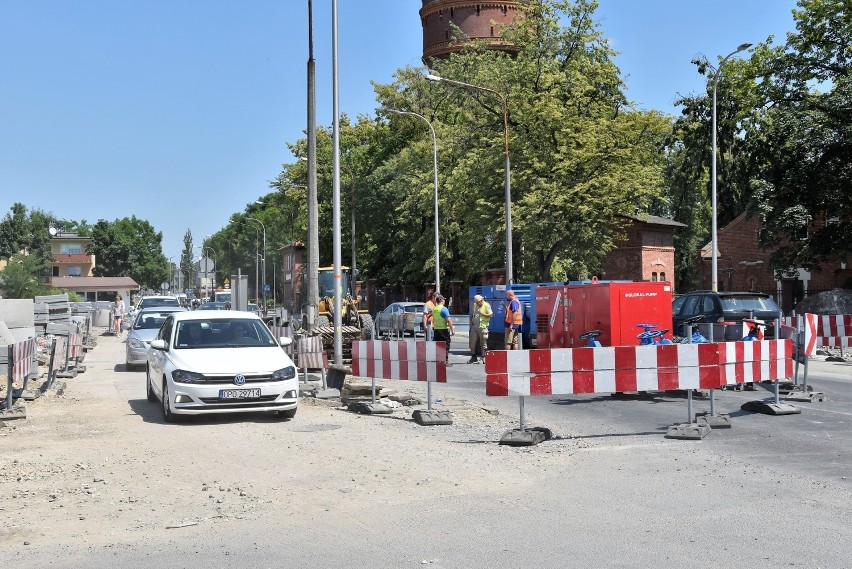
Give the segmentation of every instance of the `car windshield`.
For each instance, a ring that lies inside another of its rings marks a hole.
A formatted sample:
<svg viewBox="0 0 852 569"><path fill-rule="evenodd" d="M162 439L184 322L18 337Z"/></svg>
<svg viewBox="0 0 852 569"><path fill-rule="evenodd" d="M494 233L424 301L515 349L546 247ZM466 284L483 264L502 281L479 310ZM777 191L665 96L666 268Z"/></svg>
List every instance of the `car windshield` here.
<svg viewBox="0 0 852 569"><path fill-rule="evenodd" d="M171 314L175 311L158 311L144 311L139 314L134 324L134 329L159 329L169 314Z"/></svg>
<svg viewBox="0 0 852 569"><path fill-rule="evenodd" d="M404 311L410 313L419 313L423 311L423 305L408 305L410 306L405 306Z"/></svg>
<svg viewBox="0 0 852 569"><path fill-rule="evenodd" d="M262 321L256 319L226 318L195 319L177 322L174 345L175 349L265 347L273 347L278 345Z"/></svg>
<svg viewBox="0 0 852 569"><path fill-rule="evenodd" d="M770 297L756 296L732 296L730 297L722 297L721 300L724 312L746 312L750 311L761 312L781 312L778 306Z"/></svg>
<svg viewBox="0 0 852 569"><path fill-rule="evenodd" d="M159 306L180 306L179 301L175 298L143 298L140 302L138 308L154 307Z"/></svg>

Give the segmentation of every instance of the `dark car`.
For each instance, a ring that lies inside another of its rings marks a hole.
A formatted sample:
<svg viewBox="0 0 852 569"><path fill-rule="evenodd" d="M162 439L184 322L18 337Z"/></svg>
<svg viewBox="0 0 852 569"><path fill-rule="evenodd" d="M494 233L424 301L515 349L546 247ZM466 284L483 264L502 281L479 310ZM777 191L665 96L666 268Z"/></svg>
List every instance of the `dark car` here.
<svg viewBox="0 0 852 569"><path fill-rule="evenodd" d="M196 310L228 310L229 308L227 302L220 302L210 301L212 302L207 302L200 305Z"/></svg>
<svg viewBox="0 0 852 569"><path fill-rule="evenodd" d="M673 301L673 334L684 337L686 333L682 324L685 320L700 316L699 324L713 323L712 329L713 341L735 341L743 338L742 320L749 318L765 321L766 325L764 333L765 338L770 339L775 337L775 320L782 317L782 311L775 301L767 294L758 292L729 292L695 291L680 296ZM709 328L701 326L701 331L705 336L711 332Z"/></svg>

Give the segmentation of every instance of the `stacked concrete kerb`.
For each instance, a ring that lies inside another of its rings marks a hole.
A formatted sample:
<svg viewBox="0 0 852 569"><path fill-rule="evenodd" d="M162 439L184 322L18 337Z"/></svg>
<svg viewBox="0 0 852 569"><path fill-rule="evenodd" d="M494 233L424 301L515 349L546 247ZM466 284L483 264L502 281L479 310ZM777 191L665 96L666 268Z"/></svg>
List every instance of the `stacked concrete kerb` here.
<svg viewBox="0 0 852 569"><path fill-rule="evenodd" d="M0 397L0 420L26 418L25 401L33 401L46 392L60 395L64 392L65 384L56 378L73 377L86 370L83 362L86 351L92 349L97 343L92 320L99 303L70 303L67 294L57 295L39 296L34 299L0 299Z"/></svg>

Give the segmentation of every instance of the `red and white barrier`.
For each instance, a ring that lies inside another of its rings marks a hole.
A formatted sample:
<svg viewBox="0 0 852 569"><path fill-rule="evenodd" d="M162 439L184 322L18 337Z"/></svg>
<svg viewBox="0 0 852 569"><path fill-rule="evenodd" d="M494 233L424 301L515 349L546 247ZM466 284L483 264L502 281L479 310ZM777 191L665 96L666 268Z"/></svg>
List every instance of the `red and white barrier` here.
<svg viewBox="0 0 852 569"><path fill-rule="evenodd" d="M824 315L804 314L803 316L791 317L785 317L781 319L783 325L790 326L797 329L800 323L805 326L805 354L813 355L815 347L819 346L832 347L852 347L852 315Z"/></svg>
<svg viewBox="0 0 852 569"><path fill-rule="evenodd" d="M792 376L792 345L788 339L773 341L659 345L514 351L490 351L486 356L486 395L493 396L563 395L636 391L711 389L738 382L773 380Z"/></svg>
<svg viewBox="0 0 852 569"><path fill-rule="evenodd" d="M36 350L35 338L32 338L13 344L9 346L9 369L11 373L10 381L15 381L22 380L30 374L33 368L33 363Z"/></svg>
<svg viewBox="0 0 852 569"><path fill-rule="evenodd" d="M374 378L436 382L446 383L446 343L409 340L395 341L366 340L352 342L352 363L353 375Z"/></svg>
<svg viewBox="0 0 852 569"><path fill-rule="evenodd" d="M720 364L722 368L723 385L733 385L745 383L786 380L793 376L793 345L791 340L765 340L761 341L727 342L718 345L722 348Z"/></svg>
<svg viewBox="0 0 852 569"><path fill-rule="evenodd" d="M308 368L315 369L324 369L328 367L328 362L327 355L323 348L322 336L312 336L310 337L300 338L297 342L298 361L299 367L307 370Z"/></svg>

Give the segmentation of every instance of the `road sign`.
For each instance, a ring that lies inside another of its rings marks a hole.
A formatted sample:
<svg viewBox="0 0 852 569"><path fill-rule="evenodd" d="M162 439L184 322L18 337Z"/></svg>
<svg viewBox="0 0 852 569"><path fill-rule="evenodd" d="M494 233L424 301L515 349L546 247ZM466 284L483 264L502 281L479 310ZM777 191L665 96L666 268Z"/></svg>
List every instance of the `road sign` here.
<svg viewBox="0 0 852 569"><path fill-rule="evenodd" d="M271 286L269 284L265 284L264 286L264 290L267 292L271 291Z"/></svg>
<svg viewBox="0 0 852 569"><path fill-rule="evenodd" d="M161 283L161 290L167 290L169 287L169 283L164 281L164 282Z"/></svg>

